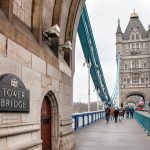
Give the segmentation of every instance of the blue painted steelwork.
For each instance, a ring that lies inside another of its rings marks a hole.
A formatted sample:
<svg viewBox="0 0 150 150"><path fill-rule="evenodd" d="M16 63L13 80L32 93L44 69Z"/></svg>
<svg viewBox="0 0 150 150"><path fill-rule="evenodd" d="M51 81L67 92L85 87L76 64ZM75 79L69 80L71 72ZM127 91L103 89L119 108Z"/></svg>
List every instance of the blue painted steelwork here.
<svg viewBox="0 0 150 150"><path fill-rule="evenodd" d="M73 128L75 131L79 129L87 126L99 120L104 118L105 116L105 112L103 111L97 111L93 112L90 112L75 114L72 116L73 120Z"/></svg>
<svg viewBox="0 0 150 150"><path fill-rule="evenodd" d="M78 28L78 32L79 36L83 51L86 61L88 61L90 60L92 66L91 67L90 72L95 88L99 91L99 95L102 101L103 101L107 104L112 104L108 91L105 81L103 73L100 62L97 49L94 38L92 30L90 23L86 6L84 6L83 9L80 19Z"/></svg>
<svg viewBox="0 0 150 150"><path fill-rule="evenodd" d="M118 57L117 62L117 71L115 84L113 92L111 98L111 102L112 100L113 105L117 105L117 99L119 95L119 87L120 73L120 52L118 52L118 54L117 59Z"/></svg>
<svg viewBox="0 0 150 150"><path fill-rule="evenodd" d="M114 105L116 105L116 102L119 95L119 80L120 74L119 76L120 70L120 53L118 53L118 59L116 80L113 92L112 97L110 98L106 84L101 66L99 58L97 49L94 38L88 14L86 6L84 6L83 9L80 19L78 28L78 32L84 55L85 58L88 63L90 61L92 65L90 71L91 76L96 90L99 91L99 95L102 101L103 101L107 104Z"/></svg>
<svg viewBox="0 0 150 150"><path fill-rule="evenodd" d="M150 135L150 114L142 112L139 112L135 111L134 113L134 117L137 121L142 127L143 128L147 131L148 135Z"/></svg>

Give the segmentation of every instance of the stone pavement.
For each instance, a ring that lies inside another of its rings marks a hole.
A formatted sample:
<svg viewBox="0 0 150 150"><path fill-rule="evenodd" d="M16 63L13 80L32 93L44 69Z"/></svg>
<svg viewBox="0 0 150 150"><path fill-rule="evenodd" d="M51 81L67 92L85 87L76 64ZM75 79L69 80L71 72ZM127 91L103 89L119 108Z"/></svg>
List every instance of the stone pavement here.
<svg viewBox="0 0 150 150"><path fill-rule="evenodd" d="M78 130L80 131L75 132L75 138L76 146L74 150L150 150L150 136L147 136L147 134L141 126L133 119L124 119L120 122L116 123L113 121L111 121L108 123L107 124L105 120L101 120L94 124L85 128Z"/></svg>

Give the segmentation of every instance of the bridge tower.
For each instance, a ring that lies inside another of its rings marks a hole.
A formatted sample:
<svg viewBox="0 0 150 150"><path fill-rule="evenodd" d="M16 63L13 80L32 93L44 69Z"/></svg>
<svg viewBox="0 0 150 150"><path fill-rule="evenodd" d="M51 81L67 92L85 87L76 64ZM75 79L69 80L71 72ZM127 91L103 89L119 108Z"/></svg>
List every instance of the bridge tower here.
<svg viewBox="0 0 150 150"><path fill-rule="evenodd" d="M150 100L150 49L150 25L148 30L146 31L144 27L139 19L138 13L134 11L131 15L129 22L124 33L122 32L120 24L120 20L118 20L118 25L116 35L116 58L119 50L121 55L120 68L120 72L119 91L119 103L128 104L128 103L137 105L140 101L143 101L146 105Z"/></svg>

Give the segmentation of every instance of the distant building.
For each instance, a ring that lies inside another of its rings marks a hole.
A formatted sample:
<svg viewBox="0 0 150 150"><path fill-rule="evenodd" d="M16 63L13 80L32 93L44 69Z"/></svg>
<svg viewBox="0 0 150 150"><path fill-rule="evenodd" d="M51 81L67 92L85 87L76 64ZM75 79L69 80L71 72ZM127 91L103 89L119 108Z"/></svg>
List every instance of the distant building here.
<svg viewBox="0 0 150 150"><path fill-rule="evenodd" d="M124 105L127 101L126 100L130 97L130 103L132 100L131 101L132 96L135 96L139 97L138 99L142 98L144 102L148 103L150 100L150 27L149 25L147 32L139 19L139 18L138 14L134 11L131 15L129 22L126 29L124 33L122 32L120 24L120 20L118 20L118 25L116 35L116 58L119 51L121 55L120 74L119 93L120 105L123 101ZM134 98L133 102L136 102L135 97Z"/></svg>

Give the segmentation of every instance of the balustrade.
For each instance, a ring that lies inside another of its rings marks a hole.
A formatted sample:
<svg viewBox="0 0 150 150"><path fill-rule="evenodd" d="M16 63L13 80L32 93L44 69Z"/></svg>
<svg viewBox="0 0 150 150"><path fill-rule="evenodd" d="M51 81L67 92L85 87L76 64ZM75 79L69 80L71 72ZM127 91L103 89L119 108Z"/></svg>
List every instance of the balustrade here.
<svg viewBox="0 0 150 150"><path fill-rule="evenodd" d="M150 135L150 114L146 112L137 112L137 110L134 114L134 117L137 121L142 127L143 128L144 128L146 132L147 130L148 135Z"/></svg>
<svg viewBox="0 0 150 150"><path fill-rule="evenodd" d="M76 132L76 130L82 128L95 122L99 120L104 118L105 116L105 112L103 111L97 111L93 112L88 112L76 114L73 114L72 119L73 117L73 128Z"/></svg>

